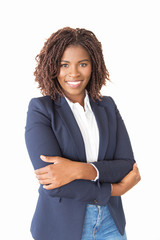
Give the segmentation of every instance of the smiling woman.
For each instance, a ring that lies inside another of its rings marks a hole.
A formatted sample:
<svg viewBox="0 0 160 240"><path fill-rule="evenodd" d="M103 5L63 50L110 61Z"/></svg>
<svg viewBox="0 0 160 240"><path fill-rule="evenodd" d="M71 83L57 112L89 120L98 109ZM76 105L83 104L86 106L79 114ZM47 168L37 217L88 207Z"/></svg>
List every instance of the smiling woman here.
<svg viewBox="0 0 160 240"><path fill-rule="evenodd" d="M99 42L94 33L88 30L82 29L63 28L52 34L50 37L45 43L40 53L36 58L37 62L37 66L34 73L35 79L38 83L41 90L42 94L46 95L50 95L53 100L55 100L57 92L60 96L64 95L62 89L57 79L59 72L61 73L62 71L61 67L66 68L72 69L73 67L69 60L75 55L73 51L77 49L79 55L79 59L74 59L71 61L75 61L88 60L81 63L79 66L91 65L91 73L90 80L87 85L86 88L88 92L93 99L100 99L100 90L102 86L106 84L106 80L109 80L109 73L105 65L103 56L101 43ZM68 54L65 57L64 54ZM67 57L68 59L63 58Z"/></svg>
<svg viewBox="0 0 160 240"><path fill-rule="evenodd" d="M35 213L32 221L31 230L33 238L37 240L88 240L93 239L114 240L126 240L125 225L125 219L121 200L121 196L139 182L140 178L139 172L135 162L129 137L126 128L119 112L112 98L107 96L101 96L100 89L109 79L109 75L104 62L101 44L92 32L84 29L63 28L52 34L45 44L37 58L37 66L34 75L44 96L39 98L35 98L31 100L28 111L25 135L27 148L35 171L36 176L40 184L38 201Z"/></svg>

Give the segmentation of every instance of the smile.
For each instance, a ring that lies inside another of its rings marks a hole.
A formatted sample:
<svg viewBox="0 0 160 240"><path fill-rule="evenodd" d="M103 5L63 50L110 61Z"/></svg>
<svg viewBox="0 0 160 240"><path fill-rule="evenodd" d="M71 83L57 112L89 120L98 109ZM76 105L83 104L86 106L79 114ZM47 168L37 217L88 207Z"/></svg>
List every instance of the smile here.
<svg viewBox="0 0 160 240"><path fill-rule="evenodd" d="M65 82L68 83L66 84L73 88L79 87L81 85L82 81L69 81Z"/></svg>

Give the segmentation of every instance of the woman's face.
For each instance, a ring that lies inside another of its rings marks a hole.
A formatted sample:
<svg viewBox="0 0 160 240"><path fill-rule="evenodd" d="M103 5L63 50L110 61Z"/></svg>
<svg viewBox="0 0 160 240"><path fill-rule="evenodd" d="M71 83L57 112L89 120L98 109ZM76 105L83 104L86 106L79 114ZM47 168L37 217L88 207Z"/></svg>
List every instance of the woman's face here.
<svg viewBox="0 0 160 240"><path fill-rule="evenodd" d="M58 77L58 81L61 86L66 97L70 99L70 100L74 102L78 101L78 102L82 101L83 98L84 100L85 93L85 89L90 79L91 75L92 68L91 65L91 61L90 57L88 53L82 46L78 45L74 46L75 45L68 46L65 50L61 59L61 64L60 71Z"/></svg>

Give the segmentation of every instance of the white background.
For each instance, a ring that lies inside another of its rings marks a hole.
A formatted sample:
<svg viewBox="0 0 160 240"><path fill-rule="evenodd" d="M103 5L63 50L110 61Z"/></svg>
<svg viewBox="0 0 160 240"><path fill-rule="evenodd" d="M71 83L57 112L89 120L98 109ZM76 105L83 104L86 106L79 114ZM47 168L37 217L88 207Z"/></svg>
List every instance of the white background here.
<svg viewBox="0 0 160 240"><path fill-rule="evenodd" d="M29 229L31 220L36 205L38 184L33 171L24 142L24 130L28 103L30 99L41 95L34 81L33 72L36 64L34 59L42 47L44 42L52 33L65 26L85 28L93 31L102 43L107 67L110 73L112 83L103 88L102 93L113 97L119 109L127 127L131 140L134 152L142 177L141 182L133 189L123 196L124 207L127 220L127 225L126 229L129 240L160 240L160 222L159 218L160 214L159 174L160 162L159 146L160 130L159 126L160 120L159 108L160 54L160 12L159 1L152 0L148 1L138 0L104 0L56 1L52 0L12 1L5 1L0 2L0 57L1 77L0 84L1 88L0 95L0 109L1 115L0 119L1 153L1 181L0 214L1 218L0 239L7 240L13 239L20 240L32 240Z"/></svg>

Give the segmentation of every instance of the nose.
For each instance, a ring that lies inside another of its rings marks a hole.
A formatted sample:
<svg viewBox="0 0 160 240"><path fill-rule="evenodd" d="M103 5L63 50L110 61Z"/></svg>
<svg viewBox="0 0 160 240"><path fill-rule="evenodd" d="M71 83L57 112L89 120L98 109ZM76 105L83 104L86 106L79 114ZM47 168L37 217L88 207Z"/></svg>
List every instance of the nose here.
<svg viewBox="0 0 160 240"><path fill-rule="evenodd" d="M70 69L69 74L70 77L76 77L80 76L80 74L76 66L72 66Z"/></svg>

